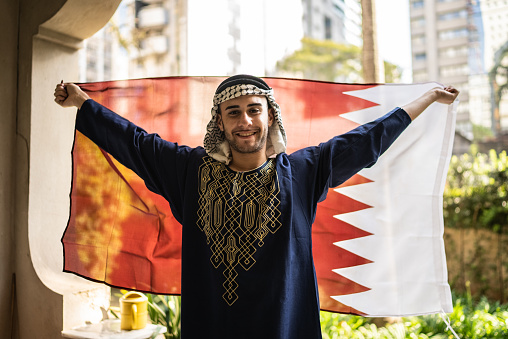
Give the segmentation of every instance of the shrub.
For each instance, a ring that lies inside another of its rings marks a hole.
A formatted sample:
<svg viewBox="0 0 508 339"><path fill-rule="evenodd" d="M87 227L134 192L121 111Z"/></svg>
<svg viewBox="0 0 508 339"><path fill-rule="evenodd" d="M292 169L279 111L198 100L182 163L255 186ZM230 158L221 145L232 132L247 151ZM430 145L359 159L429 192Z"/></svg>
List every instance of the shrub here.
<svg viewBox="0 0 508 339"><path fill-rule="evenodd" d="M348 338L359 339L375 338L384 339L400 339L404 338L413 339L450 339L455 338L453 334L447 327L442 315L437 314L424 316L399 318L396 322L379 327L373 323L371 319L358 316L335 314L327 312L321 312L321 324L324 339L344 339ZM508 304L502 305L498 302L492 302L483 297L474 303L470 293L463 296L454 296L454 305L453 312L448 315L451 326L460 338L477 339L483 338L487 339L508 338Z"/></svg>

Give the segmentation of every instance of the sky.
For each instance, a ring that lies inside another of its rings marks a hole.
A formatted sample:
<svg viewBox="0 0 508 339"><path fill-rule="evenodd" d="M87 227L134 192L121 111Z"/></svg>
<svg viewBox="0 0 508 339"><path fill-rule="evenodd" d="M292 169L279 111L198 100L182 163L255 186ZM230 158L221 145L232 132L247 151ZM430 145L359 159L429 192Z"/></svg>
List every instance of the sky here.
<svg viewBox="0 0 508 339"><path fill-rule="evenodd" d="M403 69L402 82L409 83L412 81L411 66L410 23L409 16L409 0L375 0L377 25L378 27L378 41L379 51L382 59L397 65Z"/></svg>

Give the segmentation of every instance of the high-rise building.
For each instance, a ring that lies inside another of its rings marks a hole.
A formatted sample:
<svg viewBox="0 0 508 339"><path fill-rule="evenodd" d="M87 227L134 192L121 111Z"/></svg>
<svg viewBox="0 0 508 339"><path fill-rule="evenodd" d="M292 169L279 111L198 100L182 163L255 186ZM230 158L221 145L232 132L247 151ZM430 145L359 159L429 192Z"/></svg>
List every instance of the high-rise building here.
<svg viewBox="0 0 508 339"><path fill-rule="evenodd" d="M469 82L470 68L469 57L472 29L470 17L470 5L468 0L410 0L411 36L413 72L413 82L435 81L445 84L453 85L461 90L460 101L458 108L457 123L457 130L467 137L472 137L472 129L469 110Z"/></svg>
<svg viewBox="0 0 508 339"><path fill-rule="evenodd" d="M410 0L411 34L412 42L413 82L435 81L445 84L451 84L461 90L457 119L457 131L468 138L472 138L472 124L494 128L491 84L488 75L493 65L495 52L508 41L508 0ZM504 100L500 106L502 130L508 130L508 110Z"/></svg>
<svg viewBox="0 0 508 339"><path fill-rule="evenodd" d="M315 39L322 40L330 40L338 43L349 44L360 46L362 45L362 31L361 6L359 0L302 0L303 14L303 31L305 36Z"/></svg>

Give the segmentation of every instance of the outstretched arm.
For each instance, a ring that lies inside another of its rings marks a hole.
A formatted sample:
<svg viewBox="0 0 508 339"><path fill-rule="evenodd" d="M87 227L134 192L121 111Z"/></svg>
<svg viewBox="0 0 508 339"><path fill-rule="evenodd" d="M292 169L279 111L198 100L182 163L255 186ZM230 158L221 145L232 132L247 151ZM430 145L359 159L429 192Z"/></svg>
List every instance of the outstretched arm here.
<svg viewBox="0 0 508 339"><path fill-rule="evenodd" d="M63 83L63 81L56 86L54 93L54 101L58 104L63 107L76 107L79 109L86 100L91 98L78 86L74 84L70 83Z"/></svg>
<svg viewBox="0 0 508 339"><path fill-rule="evenodd" d="M437 87L432 89L428 91L419 98L408 104L401 107L410 116L411 120L415 119L430 105L435 102L446 104L452 104L460 92L452 86L448 86L443 88Z"/></svg>

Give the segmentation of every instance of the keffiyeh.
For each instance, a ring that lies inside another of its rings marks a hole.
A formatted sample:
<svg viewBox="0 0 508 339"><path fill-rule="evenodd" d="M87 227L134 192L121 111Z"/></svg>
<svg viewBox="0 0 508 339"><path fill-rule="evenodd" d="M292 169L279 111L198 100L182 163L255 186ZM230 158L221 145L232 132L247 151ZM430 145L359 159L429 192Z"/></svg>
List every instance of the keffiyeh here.
<svg viewBox="0 0 508 339"><path fill-rule="evenodd" d="M269 128L266 151L267 157L271 157L281 153L285 152L287 143L285 131L283 127L280 109L273 95L273 91L262 79L248 75L236 75L225 80L219 85L213 98L213 106L211 110L211 119L207 126L207 131L204 140L204 147L208 154L218 161L229 164L232 159L229 143L225 139L224 133L220 129L216 121L216 117L219 112L219 105L224 102L238 97L244 95L265 95L269 104L274 110L274 123Z"/></svg>

